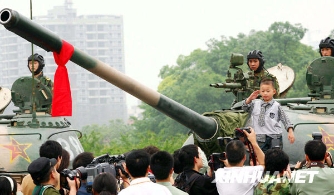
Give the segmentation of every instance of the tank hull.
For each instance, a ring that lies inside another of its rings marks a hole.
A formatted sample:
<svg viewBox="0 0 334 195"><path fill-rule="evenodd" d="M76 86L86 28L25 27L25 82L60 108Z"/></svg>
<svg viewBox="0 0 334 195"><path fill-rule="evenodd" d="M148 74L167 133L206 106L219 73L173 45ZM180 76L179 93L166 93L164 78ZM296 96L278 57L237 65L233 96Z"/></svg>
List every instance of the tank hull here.
<svg viewBox="0 0 334 195"><path fill-rule="evenodd" d="M39 157L39 147L47 140L54 140L60 143L64 149L68 151L70 155L70 162L80 153L84 151L80 142L78 138L82 137L81 136L81 132L77 130L70 127L65 127L65 128L54 126L56 127L51 127L31 128L27 126L22 127L13 127L8 124L0 124L0 152L1 156L0 161L0 171L3 171L11 173L26 173L28 165L34 160ZM64 118L56 117L47 116L43 117L38 117L37 119L39 123L54 121L62 121ZM19 118L20 121L31 121L31 116L26 118ZM0 120L2 123L6 122L4 120ZM12 119L9 123L15 120Z"/></svg>

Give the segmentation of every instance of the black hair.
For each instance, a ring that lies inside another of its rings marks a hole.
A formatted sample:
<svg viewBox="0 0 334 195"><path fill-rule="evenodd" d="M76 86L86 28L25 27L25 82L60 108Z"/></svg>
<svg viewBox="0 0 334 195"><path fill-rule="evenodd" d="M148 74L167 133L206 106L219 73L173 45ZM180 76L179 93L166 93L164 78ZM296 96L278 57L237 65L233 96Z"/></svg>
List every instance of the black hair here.
<svg viewBox="0 0 334 195"><path fill-rule="evenodd" d="M17 184L15 180L11 177L8 175L0 175L0 195L16 195L17 189ZM13 191L12 189L13 187Z"/></svg>
<svg viewBox="0 0 334 195"><path fill-rule="evenodd" d="M304 151L305 153L311 161L321 161L325 159L326 151L326 145L320 140L310 140L305 144Z"/></svg>
<svg viewBox="0 0 334 195"><path fill-rule="evenodd" d="M117 182L115 176L108 172L104 172L100 174L94 179L94 180L92 188L93 188L94 192L98 193L100 195L116 195L117 193Z"/></svg>
<svg viewBox="0 0 334 195"><path fill-rule="evenodd" d="M148 145L150 146L145 146L147 147L143 148L149 155L150 153L150 157L151 156L155 153L161 150L157 147L152 145Z"/></svg>
<svg viewBox="0 0 334 195"><path fill-rule="evenodd" d="M85 167L93 161L94 157L93 153L89 152L83 152L81 153L75 157L72 163L73 170L74 169L75 169L82 166Z"/></svg>
<svg viewBox="0 0 334 195"><path fill-rule="evenodd" d="M246 150L244 144L244 143L239 140L231 140L226 146L226 153L227 159L230 165L234 166L241 162L245 155Z"/></svg>
<svg viewBox="0 0 334 195"><path fill-rule="evenodd" d="M191 170L193 169L195 165L194 161L194 157L200 158L199 157L198 146L197 146L193 144L189 144L182 147L179 152L179 160L181 163L183 170Z"/></svg>
<svg viewBox="0 0 334 195"><path fill-rule="evenodd" d="M174 167L174 172L178 174L182 172L183 170L183 168L180 161L179 160L179 153L180 149L178 149L174 151L173 156L174 162L173 169Z"/></svg>
<svg viewBox="0 0 334 195"><path fill-rule="evenodd" d="M135 149L137 150L133 150L127 154L125 161L127 169L128 169L129 173L132 177L145 177L147 173L148 168L150 163L150 156L145 150L141 149Z"/></svg>
<svg viewBox="0 0 334 195"><path fill-rule="evenodd" d="M49 159L54 158L58 160L58 158L62 156L62 147L57 141L51 140L47 140L47 141L43 143L40 147L39 151L40 157L44 157L49 158Z"/></svg>
<svg viewBox="0 0 334 195"><path fill-rule="evenodd" d="M159 151L157 152L151 156L150 164L150 168L156 179L161 180L167 179L171 170L173 167L174 163L173 156L169 153L165 151Z"/></svg>
<svg viewBox="0 0 334 195"><path fill-rule="evenodd" d="M62 159L60 164L57 170L58 173L59 171L59 173L63 170L68 168L70 163L70 155L68 151L64 149L62 149Z"/></svg>
<svg viewBox="0 0 334 195"><path fill-rule="evenodd" d="M265 77L263 78L262 78L260 82L260 86L263 84L267 85L271 85L275 90L275 83L273 79L269 77Z"/></svg>
<svg viewBox="0 0 334 195"><path fill-rule="evenodd" d="M286 169L289 163L289 158L287 154L282 150L278 148L273 148L275 149L270 149L266 151L265 156L265 172L269 171L271 176L272 175L275 173L275 171L279 171L281 173Z"/></svg>

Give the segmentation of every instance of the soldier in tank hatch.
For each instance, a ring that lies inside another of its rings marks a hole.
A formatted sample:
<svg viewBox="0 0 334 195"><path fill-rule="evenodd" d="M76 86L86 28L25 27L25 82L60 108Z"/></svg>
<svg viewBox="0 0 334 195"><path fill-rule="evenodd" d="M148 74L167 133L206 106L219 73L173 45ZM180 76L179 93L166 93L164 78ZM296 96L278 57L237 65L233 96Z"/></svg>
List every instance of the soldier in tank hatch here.
<svg viewBox="0 0 334 195"><path fill-rule="evenodd" d="M321 56L330 56L334 57L334 39L332 39L329 37L326 38L321 40L319 44L319 52Z"/></svg>
<svg viewBox="0 0 334 195"><path fill-rule="evenodd" d="M274 99L275 98L279 97L280 92L279 89L279 85L276 77L268 72L264 67L265 61L263 53L259 50L252 50L254 51L250 51L247 56L247 65L248 65L250 70L255 72L254 73L255 78L254 81L254 86L255 84L257 88L258 86L259 88L261 80L264 78L270 78L275 81L275 86L276 94L274 95Z"/></svg>
<svg viewBox="0 0 334 195"><path fill-rule="evenodd" d="M42 83L43 84L48 87L51 91L52 93L53 87L53 83L50 78L47 77L43 75L43 69L45 66L45 64L43 56L37 53L34 54L28 57L28 65L27 65L31 73L32 72L34 74L34 78L35 78L39 79Z"/></svg>

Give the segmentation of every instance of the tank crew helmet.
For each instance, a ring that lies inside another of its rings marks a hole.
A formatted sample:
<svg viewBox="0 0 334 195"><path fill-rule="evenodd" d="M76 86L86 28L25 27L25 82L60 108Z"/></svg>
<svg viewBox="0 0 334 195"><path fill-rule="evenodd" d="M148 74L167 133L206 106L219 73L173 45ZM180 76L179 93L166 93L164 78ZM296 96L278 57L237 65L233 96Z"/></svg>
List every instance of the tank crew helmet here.
<svg viewBox="0 0 334 195"><path fill-rule="evenodd" d="M28 67L30 71L31 71L29 67L29 61L32 61L33 60L38 62L39 64L38 68L37 69L34 73L34 75L36 75L40 74L40 71L41 73L45 65L43 56L38 54L39 53L36 53L34 54L29 57L28 58Z"/></svg>
<svg viewBox="0 0 334 195"><path fill-rule="evenodd" d="M331 50L331 56L333 56L334 58L334 39L332 39L329 37L325 38L327 39L322 39L319 44L319 52L322 57L321 49L324 48L330 48Z"/></svg>
<svg viewBox="0 0 334 195"><path fill-rule="evenodd" d="M247 56L247 64L249 67L249 59L259 59L260 64L259 65L258 69L255 71L253 72L257 73L261 72L263 69L265 61L264 57L261 51L259 50L252 50L254 51L250 51Z"/></svg>

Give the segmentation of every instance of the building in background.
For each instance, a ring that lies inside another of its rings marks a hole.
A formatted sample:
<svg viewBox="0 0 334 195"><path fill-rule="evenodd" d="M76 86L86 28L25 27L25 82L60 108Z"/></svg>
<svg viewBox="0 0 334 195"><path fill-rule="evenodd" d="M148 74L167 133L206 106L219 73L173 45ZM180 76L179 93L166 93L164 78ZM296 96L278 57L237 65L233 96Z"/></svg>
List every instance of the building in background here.
<svg viewBox="0 0 334 195"><path fill-rule="evenodd" d="M77 16L76 9L72 9L72 1L66 0L63 6L56 6L45 16L37 16L32 18L35 22L50 30L66 41L70 43L75 47L107 64L121 72L125 73L123 26L123 17L112 15L87 15ZM101 79L95 75L72 62L68 62L66 66L68 70L72 92L73 112L72 117L69 118L73 126L79 128L86 125L107 123L110 120L121 119L126 123L128 118L125 92L113 85ZM32 53L31 43L0 26L0 62L1 66L0 77L0 86L11 88L12 84L18 77L31 75L27 67L27 59ZM34 53L38 53L44 56L45 62L44 74L53 80L54 74L57 67L54 61L52 53L44 50L34 45ZM14 107L10 105L5 112L10 113Z"/></svg>

